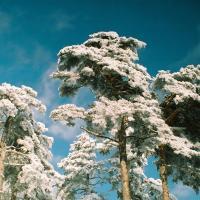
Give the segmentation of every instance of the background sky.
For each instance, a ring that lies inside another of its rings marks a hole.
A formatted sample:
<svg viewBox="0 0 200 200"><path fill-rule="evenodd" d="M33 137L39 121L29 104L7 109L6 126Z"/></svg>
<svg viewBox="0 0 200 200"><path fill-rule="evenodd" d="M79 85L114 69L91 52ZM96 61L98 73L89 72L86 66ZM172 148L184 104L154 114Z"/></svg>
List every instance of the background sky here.
<svg viewBox="0 0 200 200"><path fill-rule="evenodd" d="M12 0L0 0L0 83L7 82L19 86L23 84L30 86L37 90L39 97L48 107L47 114L41 117L37 116L40 120L44 121L49 129L48 135L53 136L55 140L53 147L53 152L54 156L53 161L54 164L67 154L71 142L79 132L80 121L75 128L67 128L63 125L57 123L53 123L48 117L51 110L62 103L74 103L80 106L84 106L93 101L93 98L87 89L83 89L73 99L59 97L57 90L59 83L54 80L49 79L49 74L56 69L57 55L58 51L65 46L82 43L87 39L89 34L100 31L115 31L122 36L131 36L141 40L147 43L147 47L140 51L140 63L146 67L151 75L155 75L157 71L162 69L176 71L183 66L200 63L200 0L100 0ZM180 200L198 200L200 196L195 194L191 189L179 183L177 184L170 184L171 192L175 194ZM158 178L155 167L150 158L149 165L146 170L147 174Z"/></svg>

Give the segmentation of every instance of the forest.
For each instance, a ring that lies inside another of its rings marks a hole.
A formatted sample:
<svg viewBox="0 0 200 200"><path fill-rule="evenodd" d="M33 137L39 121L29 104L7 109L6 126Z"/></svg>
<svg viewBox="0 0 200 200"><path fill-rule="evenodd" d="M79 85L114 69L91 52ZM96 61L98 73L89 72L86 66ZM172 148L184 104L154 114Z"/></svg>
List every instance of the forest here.
<svg viewBox="0 0 200 200"><path fill-rule="evenodd" d="M81 88L89 88L95 98L94 102L86 107L82 107L72 104L64 104L59 106L51 111L50 118L58 123L64 123L66 127L75 125L79 119L85 123L79 127L83 131L70 146L69 154L58 163L58 167L62 169L64 173L57 172L51 162L52 154L51 150L53 138L46 135L47 129L44 124L38 121L34 116L36 110L42 113L46 112L46 106L38 99L36 90L24 85L18 87L5 82L0 85L0 200L112 200L112 198L105 197L102 188L108 187L117 194L117 199L126 200L173 200L178 199L170 192L168 184L170 176L174 182L179 182L190 187L198 194L200 186L200 145L199 141L200 129L200 65L190 65L181 67L179 71L175 72L160 70L156 76L151 76L145 67L139 64L138 52L147 44L132 37L119 36L116 32L109 32L99 32L89 35L89 39L79 45L66 46L59 51L58 56L57 68L51 75L51 79L58 79L60 83L59 92L60 97L68 97L76 95ZM154 157L154 162L161 179L155 179L146 175L144 170L150 157Z"/></svg>

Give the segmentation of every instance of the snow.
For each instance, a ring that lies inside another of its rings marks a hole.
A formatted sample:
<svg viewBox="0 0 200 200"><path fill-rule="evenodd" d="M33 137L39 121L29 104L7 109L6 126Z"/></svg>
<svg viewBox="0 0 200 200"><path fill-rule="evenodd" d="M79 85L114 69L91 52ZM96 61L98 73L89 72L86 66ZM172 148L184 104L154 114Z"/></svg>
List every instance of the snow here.
<svg viewBox="0 0 200 200"><path fill-rule="evenodd" d="M96 99L92 104L84 108L71 104L60 105L52 111L50 116L53 120L63 122L69 126L74 126L77 118L85 121L84 132L78 136L70 147L69 153L57 165L64 170L63 176L55 171L50 163L52 156L50 149L53 143L53 138L43 134L48 130L42 122L36 121L33 114L35 109L42 113L46 111L46 107L37 97L37 92L27 86L16 87L6 83L0 84L0 125L1 143L6 147L1 150L6 156L4 161L6 170L3 190L10 193L15 190L18 198L60 200L68 199L97 200L104 199L97 189L97 185L109 184L121 196L123 183L120 168L120 157L121 146L123 142L125 148L131 188L133 192L132 198L138 197L145 200L162 198L161 180L145 176L144 171L148 158L153 155L158 157L157 165L158 169L160 165L159 149L162 145L166 157L165 164L168 169L167 176L171 175L174 181L180 181L198 191L199 187L199 175L197 165L200 155L199 149L200 147L197 135L198 131L200 96L200 66L188 65L177 72L161 71L154 78L149 75L145 67L137 63L138 57L137 49L146 47L145 43L131 37L120 37L115 31L92 33L84 44L65 47L59 51L57 71L53 72L51 77L61 80L60 94L67 96L73 95L82 87L89 87L93 92ZM174 115L174 121L169 122L172 115ZM171 194L170 199L176 199ZM188 128L192 120L193 125ZM125 139L122 141L121 133Z"/></svg>

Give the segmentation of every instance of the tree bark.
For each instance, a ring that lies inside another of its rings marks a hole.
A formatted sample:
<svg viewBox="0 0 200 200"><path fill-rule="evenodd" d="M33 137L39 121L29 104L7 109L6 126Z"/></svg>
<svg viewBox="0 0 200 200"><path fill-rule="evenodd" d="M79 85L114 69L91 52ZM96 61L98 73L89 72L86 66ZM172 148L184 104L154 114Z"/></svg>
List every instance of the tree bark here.
<svg viewBox="0 0 200 200"><path fill-rule="evenodd" d="M119 148L120 164L121 179L122 185L122 199L125 200L131 200L130 189L129 173L127 157L126 146L126 141L125 124L125 120L124 117L121 124L121 128L118 133L119 144Z"/></svg>
<svg viewBox="0 0 200 200"><path fill-rule="evenodd" d="M5 153L6 153L5 150L5 145L1 140L0 142L0 199L4 198L3 197L3 190L4 176L4 167Z"/></svg>
<svg viewBox="0 0 200 200"><path fill-rule="evenodd" d="M15 188L13 190L12 188L11 199L12 200L17 200L17 192Z"/></svg>
<svg viewBox="0 0 200 200"><path fill-rule="evenodd" d="M169 191L167 181L167 169L165 161L165 152L164 145L160 145L159 148L159 152L160 160L159 167L160 175L162 183L162 191L163 191L162 195L162 199L165 200L170 200L169 193Z"/></svg>
<svg viewBox="0 0 200 200"><path fill-rule="evenodd" d="M91 190L90 189L90 175L88 173L86 176L86 181L87 187L86 185L87 188L86 193L89 194L90 194Z"/></svg>

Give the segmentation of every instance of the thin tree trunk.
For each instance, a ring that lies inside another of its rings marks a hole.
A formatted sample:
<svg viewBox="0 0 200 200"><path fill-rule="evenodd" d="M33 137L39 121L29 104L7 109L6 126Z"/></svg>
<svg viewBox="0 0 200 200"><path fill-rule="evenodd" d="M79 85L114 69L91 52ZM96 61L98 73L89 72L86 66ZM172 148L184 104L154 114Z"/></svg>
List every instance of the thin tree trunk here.
<svg viewBox="0 0 200 200"><path fill-rule="evenodd" d="M87 188L86 193L89 194L90 194L91 191L90 186L90 177L88 173L86 176L86 181L87 187L86 185Z"/></svg>
<svg viewBox="0 0 200 200"><path fill-rule="evenodd" d="M17 192L15 188L13 190L12 188L11 199L12 200L17 200Z"/></svg>
<svg viewBox="0 0 200 200"><path fill-rule="evenodd" d="M169 193L169 191L167 181L167 169L165 161L165 152L164 145L160 145L159 150L160 162L159 167L160 175L162 183L162 191L163 191L162 195L162 199L165 200L170 200Z"/></svg>
<svg viewBox="0 0 200 200"><path fill-rule="evenodd" d="M4 167L5 153L5 145L1 140L0 142L0 199L4 198L3 197L3 190L4 176Z"/></svg>
<svg viewBox="0 0 200 200"><path fill-rule="evenodd" d="M126 142L125 125L125 121L124 117L121 124L121 128L118 133L119 145L120 163L121 180L122 184L122 199L125 200L131 200L130 189L129 173L127 157L126 148Z"/></svg>

